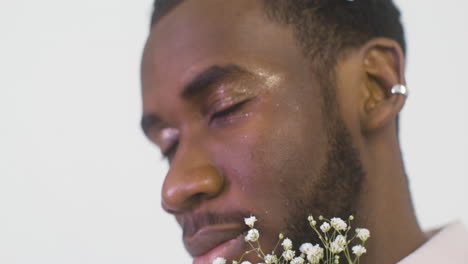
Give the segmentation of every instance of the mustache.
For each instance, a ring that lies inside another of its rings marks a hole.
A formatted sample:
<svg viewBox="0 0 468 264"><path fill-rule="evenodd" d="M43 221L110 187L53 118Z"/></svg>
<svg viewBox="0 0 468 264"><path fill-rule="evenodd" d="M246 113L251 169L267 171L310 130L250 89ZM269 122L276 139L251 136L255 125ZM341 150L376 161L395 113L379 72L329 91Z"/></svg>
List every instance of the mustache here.
<svg viewBox="0 0 468 264"><path fill-rule="evenodd" d="M244 224L244 218L250 217L251 213L238 211L237 212L223 213L216 213L210 212L194 214L189 215L183 218L182 223L183 237L189 237L195 234L199 230L207 226L227 224L235 223Z"/></svg>

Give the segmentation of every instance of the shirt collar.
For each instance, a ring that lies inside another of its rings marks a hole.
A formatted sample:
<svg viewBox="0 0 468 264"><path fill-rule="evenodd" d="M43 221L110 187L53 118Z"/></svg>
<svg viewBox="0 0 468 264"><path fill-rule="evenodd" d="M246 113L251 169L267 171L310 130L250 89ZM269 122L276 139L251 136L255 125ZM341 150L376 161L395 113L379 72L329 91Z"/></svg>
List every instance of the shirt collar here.
<svg viewBox="0 0 468 264"><path fill-rule="evenodd" d="M461 222L456 222L443 228L433 236L419 248L396 264L411 264L422 263L426 264L431 263L465 263L468 259L468 232Z"/></svg>

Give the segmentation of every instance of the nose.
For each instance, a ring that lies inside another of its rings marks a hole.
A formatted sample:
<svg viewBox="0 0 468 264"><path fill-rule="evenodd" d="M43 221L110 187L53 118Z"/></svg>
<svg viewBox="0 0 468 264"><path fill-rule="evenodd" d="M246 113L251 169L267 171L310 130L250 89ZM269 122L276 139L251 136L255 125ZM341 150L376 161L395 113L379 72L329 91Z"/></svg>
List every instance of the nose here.
<svg viewBox="0 0 468 264"><path fill-rule="evenodd" d="M212 199L219 195L222 192L224 184L224 178L221 172L200 149L192 145L191 148L183 149L179 148L180 152L176 155L166 176L162 190L162 207L169 213L175 214L192 208L204 201Z"/></svg>

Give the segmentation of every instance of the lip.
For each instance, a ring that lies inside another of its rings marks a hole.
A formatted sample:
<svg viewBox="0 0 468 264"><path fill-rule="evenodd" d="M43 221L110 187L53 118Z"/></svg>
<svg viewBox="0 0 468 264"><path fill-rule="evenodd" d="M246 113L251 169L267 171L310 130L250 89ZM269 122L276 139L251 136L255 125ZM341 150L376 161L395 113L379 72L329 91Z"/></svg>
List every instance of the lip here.
<svg viewBox="0 0 468 264"><path fill-rule="evenodd" d="M193 264L200 264L211 263L213 259L217 257L232 258L239 252L244 245L243 233L245 232L244 228L238 224L221 224L223 225L207 226L200 229L192 236L184 238L184 243L187 250L194 258Z"/></svg>

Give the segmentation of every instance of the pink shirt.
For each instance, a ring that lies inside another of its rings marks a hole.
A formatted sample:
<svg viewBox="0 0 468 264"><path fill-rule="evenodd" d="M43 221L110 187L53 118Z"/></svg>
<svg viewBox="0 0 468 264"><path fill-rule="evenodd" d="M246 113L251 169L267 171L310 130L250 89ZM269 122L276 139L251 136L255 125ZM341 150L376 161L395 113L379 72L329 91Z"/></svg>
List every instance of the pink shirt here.
<svg viewBox="0 0 468 264"><path fill-rule="evenodd" d="M458 264L468 263L468 232L465 228L462 223L458 222L457 223L451 224L442 229L434 235L424 244L414 252L396 264Z"/></svg>

